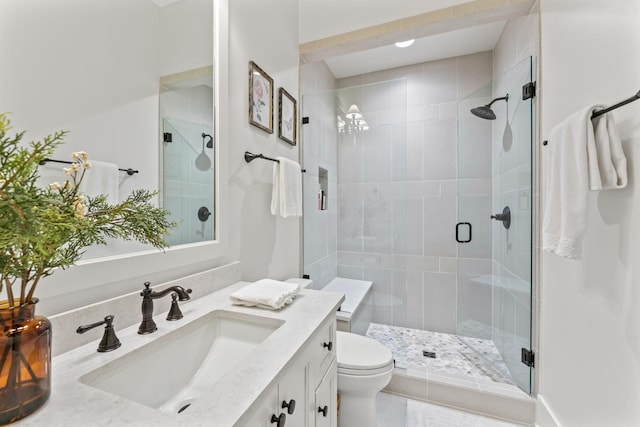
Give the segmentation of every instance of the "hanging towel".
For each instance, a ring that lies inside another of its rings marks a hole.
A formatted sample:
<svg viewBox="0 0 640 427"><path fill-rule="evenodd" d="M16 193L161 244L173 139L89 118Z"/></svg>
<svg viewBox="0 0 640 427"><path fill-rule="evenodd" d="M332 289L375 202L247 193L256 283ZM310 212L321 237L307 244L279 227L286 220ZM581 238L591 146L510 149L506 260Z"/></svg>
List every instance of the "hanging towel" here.
<svg viewBox="0 0 640 427"><path fill-rule="evenodd" d="M581 259L582 239L586 228L588 195L589 190L596 190L622 188L627 185L626 159L622 150L620 139L612 115L605 114L592 121L591 116L594 111L605 108L599 104L576 112L551 130L545 152L544 170L546 185L542 232L543 250L571 259Z"/></svg>
<svg viewBox="0 0 640 427"><path fill-rule="evenodd" d="M618 189L626 187L627 183L627 164L620 139L614 119L613 114L604 114L592 120L595 131L594 146L590 148L588 153L589 161L589 168L590 190L597 190ZM591 162L594 156L597 162Z"/></svg>
<svg viewBox="0 0 640 427"><path fill-rule="evenodd" d="M294 283L289 283L268 279L263 279L246 286L236 291L230 295L231 302L236 305L251 306L262 308L275 310L280 309L286 305L292 303L299 290L299 285Z"/></svg>
<svg viewBox="0 0 640 427"><path fill-rule="evenodd" d="M279 215L285 218L292 216L302 216L302 178L300 165L295 161L282 157L277 157L278 162L274 163L273 172L273 185L271 205L271 213L274 215Z"/></svg>
<svg viewBox="0 0 640 427"><path fill-rule="evenodd" d="M117 204L119 200L119 196L118 191L119 187L118 182L118 168L116 164L92 160L91 166L86 172L80 187L80 191L87 196L94 197L102 194L106 196L107 203L112 204Z"/></svg>

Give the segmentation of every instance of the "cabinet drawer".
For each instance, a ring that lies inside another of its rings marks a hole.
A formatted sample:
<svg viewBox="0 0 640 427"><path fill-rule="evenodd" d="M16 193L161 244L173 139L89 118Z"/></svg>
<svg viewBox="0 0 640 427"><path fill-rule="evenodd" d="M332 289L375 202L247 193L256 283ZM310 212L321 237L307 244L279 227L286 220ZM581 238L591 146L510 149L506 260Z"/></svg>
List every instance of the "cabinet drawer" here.
<svg viewBox="0 0 640 427"><path fill-rule="evenodd" d="M336 343L335 339L336 321L334 316L321 326L313 339L308 350L310 365L310 379L314 389L317 387L335 357L336 351Z"/></svg>

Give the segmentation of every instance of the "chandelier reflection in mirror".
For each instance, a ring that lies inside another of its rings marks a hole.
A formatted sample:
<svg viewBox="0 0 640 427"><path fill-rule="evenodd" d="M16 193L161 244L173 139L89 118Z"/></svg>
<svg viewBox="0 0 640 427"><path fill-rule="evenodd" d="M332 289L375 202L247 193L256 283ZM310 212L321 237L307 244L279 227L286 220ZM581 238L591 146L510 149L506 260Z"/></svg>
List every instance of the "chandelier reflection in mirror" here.
<svg viewBox="0 0 640 427"><path fill-rule="evenodd" d="M356 104L352 104L345 115L345 120L339 115L337 116L338 132L341 134L351 134L357 132L364 132L370 129L369 125L364 118L362 114Z"/></svg>

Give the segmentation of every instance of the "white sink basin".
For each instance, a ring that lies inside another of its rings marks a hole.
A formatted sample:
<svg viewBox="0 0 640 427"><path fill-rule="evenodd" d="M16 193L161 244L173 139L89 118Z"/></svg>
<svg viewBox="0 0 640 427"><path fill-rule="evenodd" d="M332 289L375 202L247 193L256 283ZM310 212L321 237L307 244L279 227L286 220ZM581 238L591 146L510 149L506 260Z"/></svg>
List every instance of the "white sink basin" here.
<svg viewBox="0 0 640 427"><path fill-rule="evenodd" d="M162 411L175 414L192 404L221 377L243 361L257 346L285 322L280 320L219 310L212 312L81 377L79 381L85 384Z"/></svg>

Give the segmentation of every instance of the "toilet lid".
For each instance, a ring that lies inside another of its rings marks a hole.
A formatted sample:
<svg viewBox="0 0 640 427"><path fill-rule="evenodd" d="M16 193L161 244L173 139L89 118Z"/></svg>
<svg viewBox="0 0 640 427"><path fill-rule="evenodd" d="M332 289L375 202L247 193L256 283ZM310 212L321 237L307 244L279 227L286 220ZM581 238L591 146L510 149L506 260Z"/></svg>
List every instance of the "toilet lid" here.
<svg viewBox="0 0 640 427"><path fill-rule="evenodd" d="M369 370L386 367L391 363L393 358L390 350L386 347L373 339L347 332L337 331L337 363L339 368L343 368L355 370Z"/></svg>

